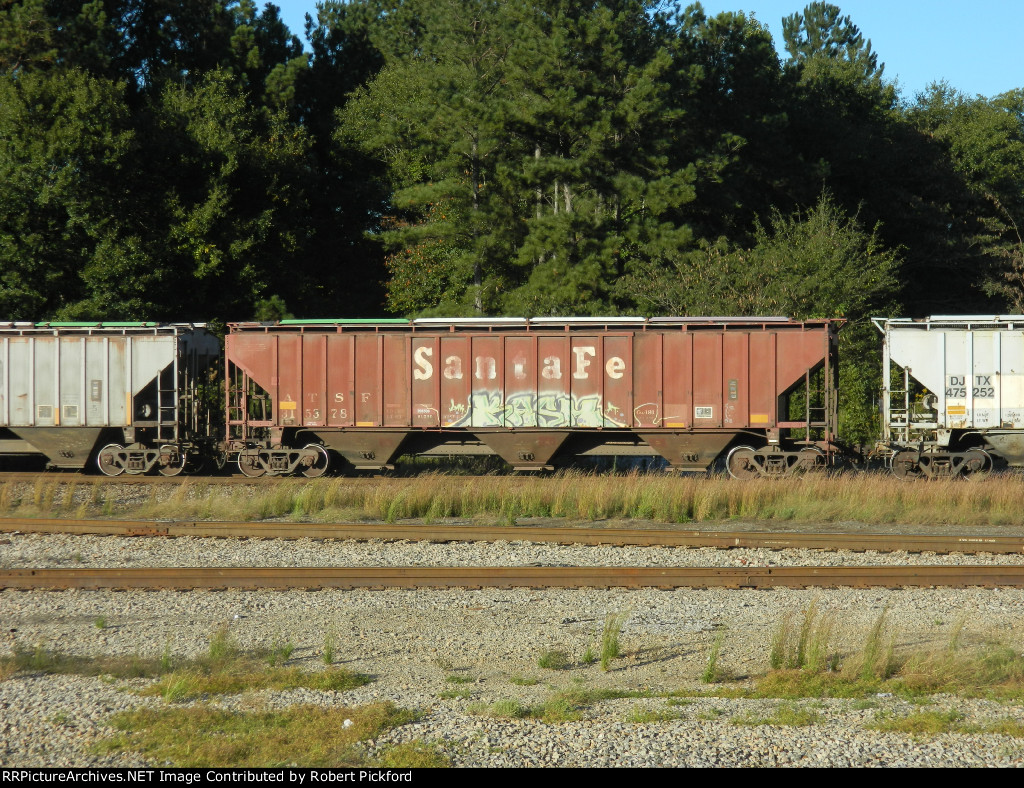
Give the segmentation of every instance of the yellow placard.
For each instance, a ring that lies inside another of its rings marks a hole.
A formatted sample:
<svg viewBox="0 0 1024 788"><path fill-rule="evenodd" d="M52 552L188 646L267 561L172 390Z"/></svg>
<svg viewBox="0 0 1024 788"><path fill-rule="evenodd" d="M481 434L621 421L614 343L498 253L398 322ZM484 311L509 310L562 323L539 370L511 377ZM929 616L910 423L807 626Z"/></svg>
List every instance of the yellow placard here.
<svg viewBox="0 0 1024 788"><path fill-rule="evenodd" d="M949 406L947 409L947 414L952 415L966 415L966 406Z"/></svg>
<svg viewBox="0 0 1024 788"><path fill-rule="evenodd" d="M750 424L765 424L769 423L769 414L753 414L753 412L750 416Z"/></svg>
<svg viewBox="0 0 1024 788"><path fill-rule="evenodd" d="M279 410L297 410L297 403L293 401L283 401L279 403Z"/></svg>
<svg viewBox="0 0 1024 788"><path fill-rule="evenodd" d="M682 422L665 422L664 426L668 427L672 427L685 428L686 424Z"/></svg>
<svg viewBox="0 0 1024 788"><path fill-rule="evenodd" d="M369 421L358 422L357 420L356 425L358 427L371 427L376 426L375 422Z"/></svg>

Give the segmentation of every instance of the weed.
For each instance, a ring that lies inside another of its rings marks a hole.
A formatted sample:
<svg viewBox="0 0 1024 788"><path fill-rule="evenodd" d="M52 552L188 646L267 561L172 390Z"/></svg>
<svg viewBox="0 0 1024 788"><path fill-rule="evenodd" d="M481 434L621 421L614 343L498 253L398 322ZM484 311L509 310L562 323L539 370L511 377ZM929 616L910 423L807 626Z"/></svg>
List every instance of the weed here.
<svg viewBox="0 0 1024 788"><path fill-rule="evenodd" d="M159 664L159 670L160 674L168 673L172 670L173 664L170 641L167 641L165 645Z"/></svg>
<svg viewBox="0 0 1024 788"><path fill-rule="evenodd" d="M607 671L612 660L620 656L621 652L620 643L620 636L622 628L631 613L627 612L606 615L601 645L600 664L602 670Z"/></svg>
<svg viewBox="0 0 1024 788"><path fill-rule="evenodd" d="M107 624L107 620L105 616L101 615L94 618L94 625L96 629L102 630L106 628Z"/></svg>
<svg viewBox="0 0 1024 788"><path fill-rule="evenodd" d="M489 706L482 704L471 706L469 712L476 715L498 718L514 719L518 719L530 716L530 708L522 705L519 701L511 699L497 701Z"/></svg>
<svg viewBox="0 0 1024 788"><path fill-rule="evenodd" d="M458 674L452 674L445 677L446 682L454 684L468 684L474 682L475 678L471 676Z"/></svg>
<svg viewBox="0 0 1024 788"><path fill-rule="evenodd" d="M886 623L889 607L885 607L876 619L870 630L860 653L855 661L859 668L859 677L863 680L890 678L896 670L898 666L893 657L895 637L891 636L886 638Z"/></svg>
<svg viewBox="0 0 1024 788"><path fill-rule="evenodd" d="M170 703L177 703L198 694L196 691L196 686L197 682L191 674L179 674L163 682L160 693L165 702Z"/></svg>
<svg viewBox="0 0 1024 788"><path fill-rule="evenodd" d="M509 682L514 685L521 686L536 686L540 681L531 677L525 677L523 676L515 675L509 678Z"/></svg>
<svg viewBox="0 0 1024 788"><path fill-rule="evenodd" d="M963 715L955 708L945 711L930 710L899 717L889 714L879 714L869 728L886 732L900 732L918 735L934 735L958 730L958 723L963 719Z"/></svg>
<svg viewBox="0 0 1024 788"><path fill-rule="evenodd" d="M325 665L329 666L334 663L337 643L337 634L332 630L328 630L324 637L324 642L321 654L321 660Z"/></svg>
<svg viewBox="0 0 1024 788"><path fill-rule="evenodd" d="M697 714L697 719L707 721L714 721L719 719L726 714L723 710L716 708L709 708Z"/></svg>
<svg viewBox="0 0 1024 788"><path fill-rule="evenodd" d="M387 768L401 769L412 768L446 768L452 766L451 759L442 752L436 744L423 742L419 740L395 745L383 751L379 757L379 766Z"/></svg>
<svg viewBox="0 0 1024 788"><path fill-rule="evenodd" d="M551 670L565 670L571 666L571 661L567 653L561 650L547 650L538 659L538 667Z"/></svg>
<svg viewBox="0 0 1024 788"><path fill-rule="evenodd" d="M702 683L716 683L724 677L719 668L718 663L719 657L724 640L726 631L723 627L717 633L710 650L707 663L701 677Z"/></svg>
<svg viewBox="0 0 1024 788"><path fill-rule="evenodd" d="M210 639L208 650L208 659L210 663L215 664L225 662L237 656L239 652L236 642L227 625L222 625L215 630Z"/></svg>
<svg viewBox="0 0 1024 788"><path fill-rule="evenodd" d="M163 676L158 683L139 692L144 695L164 695L168 690L182 699L189 699L208 694L235 694L242 691L267 688L281 690L297 688L306 688L327 691L343 691L367 684L371 678L338 667L312 672L304 671L296 667L266 666L266 660L260 660L254 655L240 655L233 659L213 664L198 662Z"/></svg>
<svg viewBox="0 0 1024 788"><path fill-rule="evenodd" d="M593 664L597 660L597 656L594 650L590 645L585 650L581 659L581 663L585 665Z"/></svg>
<svg viewBox="0 0 1024 788"><path fill-rule="evenodd" d="M788 704L782 704L775 709L771 715L764 717L749 715L734 718L730 721L735 725L751 726L766 725L779 726L802 727L816 724L820 719L818 712L810 708Z"/></svg>
<svg viewBox="0 0 1024 788"><path fill-rule="evenodd" d="M272 644L266 657L268 665L272 667L286 663L294 652L295 646L290 639L287 640L277 637Z"/></svg>
<svg viewBox="0 0 1024 788"><path fill-rule="evenodd" d="M832 638L834 626L833 616L820 616L815 598L805 610L799 628L794 626L792 613L787 613L780 622L772 637L768 664L775 670L790 669L798 669L818 673L835 670L838 664L838 655L830 651L830 642Z"/></svg>

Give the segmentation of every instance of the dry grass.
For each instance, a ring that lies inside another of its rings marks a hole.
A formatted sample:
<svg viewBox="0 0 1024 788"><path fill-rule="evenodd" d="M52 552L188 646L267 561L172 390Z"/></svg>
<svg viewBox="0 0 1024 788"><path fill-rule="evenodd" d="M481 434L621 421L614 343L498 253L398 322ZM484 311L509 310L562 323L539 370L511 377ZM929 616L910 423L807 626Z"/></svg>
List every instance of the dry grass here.
<svg viewBox="0 0 1024 788"><path fill-rule="evenodd" d="M811 474L790 479L740 482L721 476L680 476L656 473L598 474L569 471L546 477L482 476L467 484L466 477L432 472L409 478L394 478L366 484L343 478L314 480L300 485L270 485L254 493L252 488L210 485L198 480L185 480L171 492L133 506L112 508L103 489L95 485L91 499L80 484L76 495L48 480L37 483L26 495L0 486L0 512L29 516L118 514L122 516L241 520L280 518L326 521L358 518L392 522L405 519L490 518L509 524L531 517L583 520L636 519L670 523L727 521L731 519L828 523L850 520L872 523L979 525L1024 524L1024 487L1018 474L1002 473L981 481L904 482L885 474Z"/></svg>
<svg viewBox="0 0 1024 788"><path fill-rule="evenodd" d="M859 638L846 631L844 641L861 643L855 651L842 655L833 644L836 626L834 617L820 613L815 602L804 611L802 624L797 626L791 613L780 622L773 638L769 660L772 667L767 674L756 682L752 696L792 698L813 697L865 697L883 691L906 697L920 697L937 693L1014 700L1024 699L1024 656L1016 649L996 640L989 640L969 648L963 644L964 618L952 625L946 644L931 648L897 651L900 634L893 632L888 620L888 610L884 609Z"/></svg>

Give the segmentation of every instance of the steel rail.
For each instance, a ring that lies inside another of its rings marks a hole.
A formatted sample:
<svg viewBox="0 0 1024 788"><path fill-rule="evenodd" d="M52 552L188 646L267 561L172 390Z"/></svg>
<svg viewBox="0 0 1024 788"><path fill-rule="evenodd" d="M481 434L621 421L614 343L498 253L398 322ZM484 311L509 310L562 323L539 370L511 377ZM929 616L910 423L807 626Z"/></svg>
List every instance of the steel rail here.
<svg viewBox="0 0 1024 788"><path fill-rule="evenodd" d="M226 589L254 590L265 589L503 588L707 588L752 589L784 587L888 587L1024 587L1024 566L817 567L671 568L631 567L472 567L190 568L72 569L0 569L0 589L158 589L167 590Z"/></svg>
<svg viewBox="0 0 1024 788"><path fill-rule="evenodd" d="M8 471L0 473L0 482L35 484L39 482L51 482L61 484L90 485L180 485L190 482L216 486L221 485L243 484L260 485L309 483L310 479L299 476L278 476L248 477L236 472L232 474L224 473L213 475L181 475L169 477L158 475L124 473L116 476L86 474L76 471L55 471L27 472ZM363 484L383 481L380 476L359 476L340 479L346 483Z"/></svg>
<svg viewBox="0 0 1024 788"><path fill-rule="evenodd" d="M813 533L746 531L702 531L698 530L561 527L394 524L255 522L84 520L22 518L0 518L0 532L87 534L130 536L183 536L220 538L396 540L445 542L468 541L525 541L560 544L687 547L846 550L853 551L1024 554L1024 536L851 533Z"/></svg>

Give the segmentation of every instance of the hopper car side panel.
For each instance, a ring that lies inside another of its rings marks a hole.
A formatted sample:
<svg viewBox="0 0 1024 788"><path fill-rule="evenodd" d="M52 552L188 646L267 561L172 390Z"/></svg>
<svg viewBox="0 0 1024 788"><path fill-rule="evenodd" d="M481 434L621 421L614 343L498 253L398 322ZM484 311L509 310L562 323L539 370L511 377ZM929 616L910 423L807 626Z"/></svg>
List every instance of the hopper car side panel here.
<svg viewBox="0 0 1024 788"><path fill-rule="evenodd" d="M208 423L199 417L204 404L197 396L198 388L210 385L220 354L218 341L201 327L146 324L64 324L0 323L0 454L35 455L56 468L80 469L97 459L105 472L142 472L156 468L173 474L184 469L186 452L195 452L201 442L205 454L211 445Z"/></svg>

